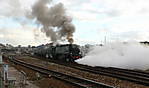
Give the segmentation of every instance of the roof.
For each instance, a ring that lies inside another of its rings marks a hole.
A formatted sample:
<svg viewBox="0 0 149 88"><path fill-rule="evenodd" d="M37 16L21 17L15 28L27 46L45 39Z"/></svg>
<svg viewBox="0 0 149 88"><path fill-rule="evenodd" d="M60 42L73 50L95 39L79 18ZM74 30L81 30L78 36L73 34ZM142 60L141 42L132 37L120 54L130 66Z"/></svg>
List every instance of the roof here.
<svg viewBox="0 0 149 88"><path fill-rule="evenodd" d="M4 48L6 46L0 43L0 48Z"/></svg>

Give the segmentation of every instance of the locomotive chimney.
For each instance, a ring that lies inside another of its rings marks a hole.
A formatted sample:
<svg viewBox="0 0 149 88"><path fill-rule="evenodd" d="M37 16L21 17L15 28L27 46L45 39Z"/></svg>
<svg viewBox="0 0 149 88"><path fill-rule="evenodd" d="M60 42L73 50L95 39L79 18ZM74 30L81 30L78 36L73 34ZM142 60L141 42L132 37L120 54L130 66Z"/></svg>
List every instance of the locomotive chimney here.
<svg viewBox="0 0 149 88"><path fill-rule="evenodd" d="M74 41L73 38L69 38L68 41L71 45Z"/></svg>

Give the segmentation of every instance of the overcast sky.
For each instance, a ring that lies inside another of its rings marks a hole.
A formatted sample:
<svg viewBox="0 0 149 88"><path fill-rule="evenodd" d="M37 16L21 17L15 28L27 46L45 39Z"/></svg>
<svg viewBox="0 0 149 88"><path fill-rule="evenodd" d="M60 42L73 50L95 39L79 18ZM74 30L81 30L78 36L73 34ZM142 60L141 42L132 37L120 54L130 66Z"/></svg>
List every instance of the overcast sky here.
<svg viewBox="0 0 149 88"><path fill-rule="evenodd" d="M122 41L148 41L149 39L149 4L149 0L53 0L51 4L59 3L59 2L63 3L66 9L68 15L72 17L73 19L73 24L74 24L76 28L76 32L74 34L74 39L75 43L80 44L84 44L88 43L93 44L98 44L104 42L105 35L106 37L108 42L117 41L117 40ZM31 20L27 18L32 6L36 1L37 0L0 0L0 42L5 44L7 43L15 45L21 44L24 45L36 45L49 42L50 42L48 37L47 39L44 34L38 30L39 26L40 25L35 25L35 24L34 20Z"/></svg>

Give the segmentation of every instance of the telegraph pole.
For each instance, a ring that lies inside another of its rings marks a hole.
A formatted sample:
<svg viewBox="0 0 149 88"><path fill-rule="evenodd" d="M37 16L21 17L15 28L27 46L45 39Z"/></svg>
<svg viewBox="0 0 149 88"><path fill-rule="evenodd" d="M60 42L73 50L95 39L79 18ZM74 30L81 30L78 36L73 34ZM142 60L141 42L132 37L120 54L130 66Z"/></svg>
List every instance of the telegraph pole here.
<svg viewBox="0 0 149 88"><path fill-rule="evenodd" d="M105 35L104 40L105 46L106 44L106 42L107 40Z"/></svg>

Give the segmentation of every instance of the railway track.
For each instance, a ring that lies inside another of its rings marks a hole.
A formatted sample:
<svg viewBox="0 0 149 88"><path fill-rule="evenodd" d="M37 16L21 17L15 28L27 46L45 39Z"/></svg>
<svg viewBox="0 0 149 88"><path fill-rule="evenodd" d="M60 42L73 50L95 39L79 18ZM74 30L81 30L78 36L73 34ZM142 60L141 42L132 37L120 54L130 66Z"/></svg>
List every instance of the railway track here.
<svg viewBox="0 0 149 88"><path fill-rule="evenodd" d="M83 71L90 72L90 73L99 74L111 77L117 78L119 79L128 81L133 82L137 84L140 84L145 86L149 86L149 74L148 72L140 71L125 69L116 68L112 67L99 67L101 66L95 67L90 66L74 63L69 63L71 64L67 63L62 63L54 61L49 61L57 64L59 64L64 65L69 67Z"/></svg>
<svg viewBox="0 0 149 88"><path fill-rule="evenodd" d="M38 72L42 74L44 74L48 76L51 75L50 77L54 77L55 78L66 82L74 85L80 88L113 88L115 87L111 86L101 83L90 80L84 78L76 77L66 74L65 74L58 72L47 69L34 65L30 63L28 63L18 60L14 59L10 59L10 61L14 63L25 67L33 70Z"/></svg>
<svg viewBox="0 0 149 88"><path fill-rule="evenodd" d="M59 63L55 62L55 63L71 67L77 69L84 71L91 72L89 73L99 74L112 77L117 78L123 80L134 82L138 84L145 85L145 86L149 86L149 73L141 71L137 71L133 70L124 69L109 67L103 67L97 66L99 67L93 67L85 65L79 64L73 63L75 64L69 64Z"/></svg>
<svg viewBox="0 0 149 88"><path fill-rule="evenodd" d="M140 84L145 86L149 86L149 74L148 72L140 71L125 69L110 67L100 67L102 66L94 67L86 65L79 64L75 63L69 63L71 64L67 63L62 63L55 61L51 60L49 61L57 64L59 64L73 68L83 71L85 71L96 74L99 74L111 77L117 78L119 79L128 81L136 83L136 84ZM36 57L34 58L38 58L40 57Z"/></svg>

